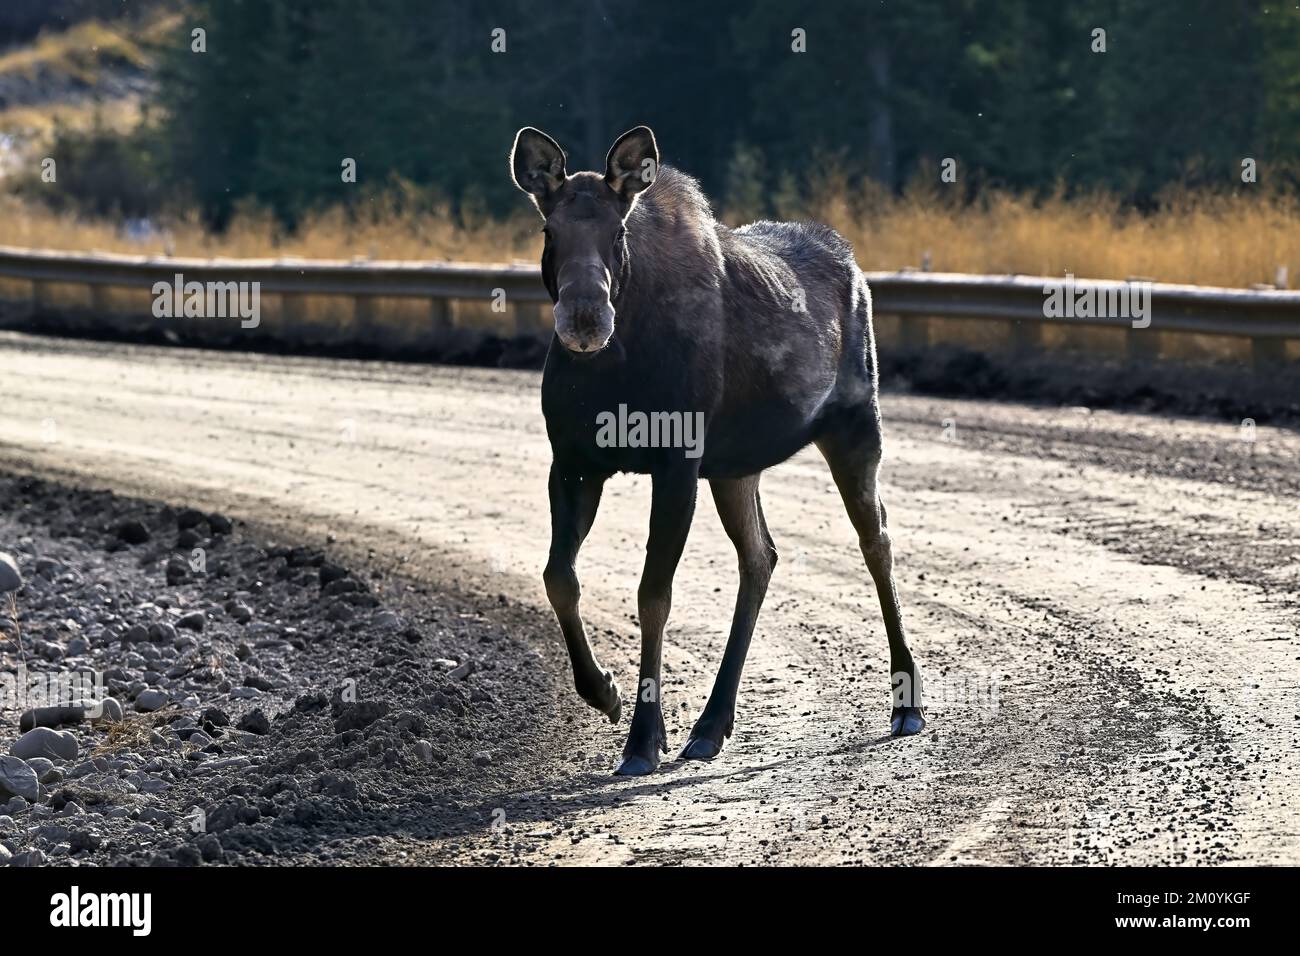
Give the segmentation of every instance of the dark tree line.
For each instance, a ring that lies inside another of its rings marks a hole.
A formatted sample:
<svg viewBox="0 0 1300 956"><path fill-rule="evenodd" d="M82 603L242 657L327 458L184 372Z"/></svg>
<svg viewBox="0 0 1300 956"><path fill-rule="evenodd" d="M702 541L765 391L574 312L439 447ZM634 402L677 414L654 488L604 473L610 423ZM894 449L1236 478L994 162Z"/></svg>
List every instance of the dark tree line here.
<svg viewBox="0 0 1300 956"><path fill-rule="evenodd" d="M453 199L503 210L513 203L504 157L517 126L539 125L566 145L572 169L598 167L615 134L640 122L655 127L665 159L700 177L711 193L761 205L781 181L830 164L895 188L952 156L968 189L990 184L1025 190L1106 188L1145 203L1168 183L1231 184L1244 156L1258 159L1261 179L1294 163L1300 150L1300 8L1291 0L1107 0L1062 4L1028 0L803 0L708 4L696 0L468 3L443 0L200 0L163 71L164 144L175 172L218 225L241 199L254 198L290 221L313 205L357 198L396 175ZM357 160L357 187L340 182L343 157ZM206 29L206 53L192 53L189 30ZM804 31L807 52L793 52L794 30ZM505 52L492 49L497 28L504 30Z"/></svg>

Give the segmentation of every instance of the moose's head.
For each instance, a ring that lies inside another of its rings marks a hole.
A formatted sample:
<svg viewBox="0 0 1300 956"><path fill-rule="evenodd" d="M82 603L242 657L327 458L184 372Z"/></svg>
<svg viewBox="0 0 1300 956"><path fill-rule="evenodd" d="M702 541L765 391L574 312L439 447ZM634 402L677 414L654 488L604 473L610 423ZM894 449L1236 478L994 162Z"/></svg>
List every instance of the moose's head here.
<svg viewBox="0 0 1300 956"><path fill-rule="evenodd" d="M556 141L539 130L527 126L517 133L511 156L512 175L517 186L531 197L545 221L542 263L543 278L554 302L555 331L562 344L573 353L594 353L604 348L612 338L616 314L614 304L627 261L625 223L639 193L653 183L658 171L659 155L654 135L648 127L639 126L620 136L608 152L605 172L580 172L570 175L565 170L566 155Z"/></svg>

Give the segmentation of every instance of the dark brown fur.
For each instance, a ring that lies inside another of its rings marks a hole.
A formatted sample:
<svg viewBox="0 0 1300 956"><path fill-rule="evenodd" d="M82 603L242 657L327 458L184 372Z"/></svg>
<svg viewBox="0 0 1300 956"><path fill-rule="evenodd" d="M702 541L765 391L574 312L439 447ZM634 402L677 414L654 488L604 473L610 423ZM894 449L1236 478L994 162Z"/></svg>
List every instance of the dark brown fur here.
<svg viewBox="0 0 1300 956"><path fill-rule="evenodd" d="M521 131L512 160L516 181L532 194L548 225L542 275L556 303L557 333L546 360L541 399L554 458L551 479L553 534L545 581L572 655L579 694L616 721L622 700L608 673L596 664L580 620L574 558L594 516L604 480L619 470L652 474L654 487L647 562L639 594L643 640L640 690L620 773L648 773L666 745L658 696L662 633L671 601L671 581L690 526L698 478L710 479L721 517L740 554L741 587L728 646L715 688L682 756L712 758L731 732L740 669L776 557L757 496L759 473L814 442L824 453L846 503L881 600L889 640L895 691L894 733L913 733L922 726L919 674L903 636L884 510L875 488L881 441L870 293L847 242L824 225L760 222L735 230L717 222L694 179L659 164L653 134L641 127L621 137L611 150L605 173L565 174L560 148L537 131ZM598 418L624 405L631 412L701 414L705 437L699 458L686 456L682 448L601 446ZM654 181L640 182L627 172L649 166Z"/></svg>

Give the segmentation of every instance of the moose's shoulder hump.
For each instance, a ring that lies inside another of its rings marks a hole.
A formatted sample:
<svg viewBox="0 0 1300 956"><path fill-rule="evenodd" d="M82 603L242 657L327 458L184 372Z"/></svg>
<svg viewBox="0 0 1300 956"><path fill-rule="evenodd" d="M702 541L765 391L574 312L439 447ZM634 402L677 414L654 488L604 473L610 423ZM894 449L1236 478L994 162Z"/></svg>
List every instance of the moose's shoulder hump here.
<svg viewBox="0 0 1300 956"><path fill-rule="evenodd" d="M734 230L734 236L755 243L778 253L792 261L823 258L828 254L835 259L850 262L854 262L854 251L851 243L835 230L822 224L813 222L780 222L761 220Z"/></svg>
<svg viewBox="0 0 1300 956"><path fill-rule="evenodd" d="M660 166L653 184L641 195L633 215L639 210L643 215L669 219L693 218L703 222L712 222L714 217L709 201L694 178L670 166Z"/></svg>

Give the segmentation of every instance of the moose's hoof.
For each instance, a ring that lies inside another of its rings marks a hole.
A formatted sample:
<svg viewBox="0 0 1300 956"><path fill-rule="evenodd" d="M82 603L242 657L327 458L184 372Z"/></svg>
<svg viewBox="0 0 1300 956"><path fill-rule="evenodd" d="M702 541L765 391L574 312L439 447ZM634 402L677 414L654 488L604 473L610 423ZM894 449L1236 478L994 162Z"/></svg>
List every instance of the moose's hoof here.
<svg viewBox="0 0 1300 956"><path fill-rule="evenodd" d="M611 679L608 684L607 690L603 697L596 702L592 702L592 706L606 716L612 724L618 724L621 718L622 703L621 694L618 687Z"/></svg>
<svg viewBox="0 0 1300 956"><path fill-rule="evenodd" d="M914 735L920 732L925 726L926 722L921 710L916 707L899 707L894 709L891 715L891 736L897 737Z"/></svg>
<svg viewBox="0 0 1300 956"><path fill-rule="evenodd" d="M621 720L622 703L620 690L609 672L605 671L603 675L603 683L596 691L588 693L579 688L580 696L592 707L609 718L611 723L616 724Z"/></svg>
<svg viewBox="0 0 1300 956"><path fill-rule="evenodd" d="M615 686L612 706L601 711L607 716L612 724L618 724L621 718L621 706L622 708L621 696Z"/></svg>
<svg viewBox="0 0 1300 956"><path fill-rule="evenodd" d="M662 715L657 705L649 709L643 704L636 709L621 761L615 771L616 776L639 776L651 773L658 767L661 753L667 753L667 737Z"/></svg>
<svg viewBox="0 0 1300 956"><path fill-rule="evenodd" d="M617 776L642 776L650 774L657 768L659 761L658 752L652 754L649 758L636 754L625 755L614 772Z"/></svg>
<svg viewBox="0 0 1300 956"><path fill-rule="evenodd" d="M681 751L679 759L696 760L711 760L721 752L722 747L720 742L716 742L706 737L700 737L692 736Z"/></svg>
<svg viewBox="0 0 1300 956"><path fill-rule="evenodd" d="M679 759L711 760L722 751L725 739L732 734L732 721L730 717L724 722L702 716L696 723L686 744L680 754Z"/></svg>

